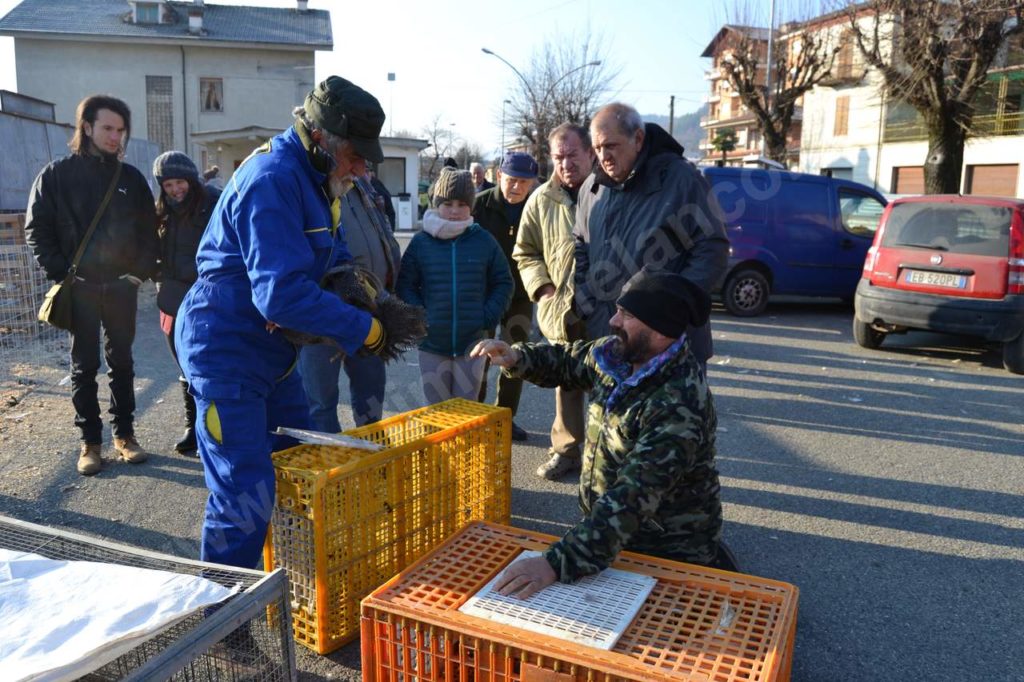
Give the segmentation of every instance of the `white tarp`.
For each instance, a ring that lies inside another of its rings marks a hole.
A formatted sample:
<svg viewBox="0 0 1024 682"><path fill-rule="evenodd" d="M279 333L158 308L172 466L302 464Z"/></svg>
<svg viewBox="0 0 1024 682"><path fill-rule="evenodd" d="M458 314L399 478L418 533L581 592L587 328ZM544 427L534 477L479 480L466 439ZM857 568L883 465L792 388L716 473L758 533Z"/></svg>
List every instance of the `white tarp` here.
<svg viewBox="0 0 1024 682"><path fill-rule="evenodd" d="M31 554L0 548L0 655L4 680L51 682L75 679L108 663L156 633L199 609L221 601L238 591L239 586L229 589L204 578L161 571L86 561L58 561Z"/></svg>

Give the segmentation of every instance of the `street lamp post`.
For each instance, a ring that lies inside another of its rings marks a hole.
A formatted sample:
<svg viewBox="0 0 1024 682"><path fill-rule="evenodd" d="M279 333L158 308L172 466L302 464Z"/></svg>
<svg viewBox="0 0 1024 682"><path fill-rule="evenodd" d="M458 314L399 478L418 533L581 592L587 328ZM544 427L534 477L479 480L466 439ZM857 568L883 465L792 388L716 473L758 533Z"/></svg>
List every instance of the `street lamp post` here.
<svg viewBox="0 0 1024 682"><path fill-rule="evenodd" d="M540 102L530 83L516 67L500 55L485 47L481 47L482 52L488 55L496 57L512 70L521 80L530 99L531 112L536 128L535 138L539 138L541 133L545 132L540 120ZM595 60L571 69L555 80L544 92L545 97L552 95L556 86L571 74L588 67L601 65L601 60ZM540 139L535 139L535 146L534 153L539 163L541 159L539 153L541 145ZM504 102L503 105L503 140L502 145L504 148Z"/></svg>
<svg viewBox="0 0 1024 682"><path fill-rule="evenodd" d="M506 129L505 114L505 105L513 103L508 99L504 99L502 105L501 133L501 151L503 155L505 151L505 133Z"/></svg>

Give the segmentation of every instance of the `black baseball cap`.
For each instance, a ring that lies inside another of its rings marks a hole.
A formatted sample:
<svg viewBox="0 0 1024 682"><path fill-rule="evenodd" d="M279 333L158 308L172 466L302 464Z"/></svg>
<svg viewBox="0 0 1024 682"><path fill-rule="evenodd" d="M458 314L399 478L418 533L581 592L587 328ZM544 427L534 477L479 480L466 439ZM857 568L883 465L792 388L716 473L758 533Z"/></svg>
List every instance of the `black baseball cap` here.
<svg viewBox="0 0 1024 682"><path fill-rule="evenodd" d="M383 160L383 152L379 140L379 135L386 117L380 103L374 96L347 80L338 76L330 76L319 84L307 95L304 106L307 115L313 123L327 131L349 140L357 153L368 161L378 163Z"/></svg>

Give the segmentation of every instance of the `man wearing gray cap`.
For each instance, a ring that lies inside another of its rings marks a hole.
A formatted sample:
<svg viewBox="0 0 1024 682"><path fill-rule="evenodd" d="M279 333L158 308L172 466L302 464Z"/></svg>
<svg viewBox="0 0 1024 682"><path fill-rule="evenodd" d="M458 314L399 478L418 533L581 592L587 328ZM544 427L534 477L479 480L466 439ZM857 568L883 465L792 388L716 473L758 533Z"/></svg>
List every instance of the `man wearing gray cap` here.
<svg viewBox="0 0 1024 682"><path fill-rule="evenodd" d="M339 226L340 197L352 187L354 178L364 174L366 160L378 162L384 158L378 138L385 116L376 98L350 82L335 75L319 83L295 112L295 125L255 150L233 174L201 240L197 255L198 278L179 309L176 339L180 363L197 403L197 438L209 493L202 536L201 559L253 569L259 560L276 491L270 452L290 444L269 434L279 426L307 428L311 425L301 380L294 370L298 352L277 327L334 340L346 353L379 351L387 342L381 322L318 286L328 269L352 259Z"/></svg>

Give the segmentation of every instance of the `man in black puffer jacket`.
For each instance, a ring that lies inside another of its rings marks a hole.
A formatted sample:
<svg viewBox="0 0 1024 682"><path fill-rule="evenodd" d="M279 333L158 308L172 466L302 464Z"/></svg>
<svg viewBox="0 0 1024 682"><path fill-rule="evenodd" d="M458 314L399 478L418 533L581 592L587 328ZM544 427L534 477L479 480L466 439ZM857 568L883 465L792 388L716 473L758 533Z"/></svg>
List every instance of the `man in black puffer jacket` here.
<svg viewBox="0 0 1024 682"><path fill-rule="evenodd" d="M101 468L102 426L95 379L100 363L100 326L104 329L105 359L110 371L110 409L115 449L122 459L136 464L148 458L134 437L133 419L135 404L132 346L135 333L138 286L157 271L158 244L153 196L145 177L135 168L120 161L130 134L130 110L122 100L100 95L85 98L77 108L76 131L70 145L73 153L46 166L35 179L28 202L26 232L38 262L52 281L61 282L70 271L75 254L120 167L120 173L110 199L76 269L77 283L72 287L71 368L72 401L76 412L75 424L81 431L82 444L77 469L83 476L98 473Z"/></svg>
<svg viewBox="0 0 1024 682"><path fill-rule="evenodd" d="M641 269L665 270L682 275L710 294L726 273L729 244L720 209L701 173L683 157L683 147L658 125L644 123L635 109L618 102L599 109L591 122L590 133L599 165L579 190L575 227L575 313L586 321L588 339L593 340L610 334L609 321L616 312L615 303L624 284ZM694 354L703 365L713 355L709 322L688 331Z"/></svg>

